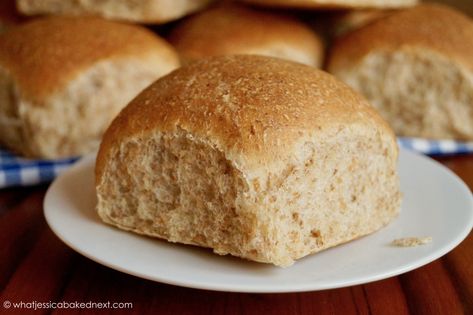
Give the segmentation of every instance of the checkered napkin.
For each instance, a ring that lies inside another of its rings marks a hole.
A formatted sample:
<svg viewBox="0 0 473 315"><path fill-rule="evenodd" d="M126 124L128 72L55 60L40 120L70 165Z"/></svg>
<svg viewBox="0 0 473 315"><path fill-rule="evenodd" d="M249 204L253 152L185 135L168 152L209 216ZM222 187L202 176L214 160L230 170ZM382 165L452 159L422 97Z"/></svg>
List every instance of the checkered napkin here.
<svg viewBox="0 0 473 315"><path fill-rule="evenodd" d="M462 154L473 153L473 142L462 142L451 140L430 140L419 138L405 138L399 137L398 140L399 147L409 150L429 155L445 155Z"/></svg>
<svg viewBox="0 0 473 315"><path fill-rule="evenodd" d="M78 159L44 160L39 160L27 159L18 157L6 150L0 148L0 188L15 186L28 186L52 181L59 173L74 163Z"/></svg>
<svg viewBox="0 0 473 315"><path fill-rule="evenodd" d="M29 186L52 181L60 172L66 169L75 162L78 158L55 160L35 160L22 158L18 157L4 149L0 148L0 188L15 186ZM402 148L429 155L447 155L473 153L473 142L459 142L451 140L444 140L436 141L417 138L398 138L398 143Z"/></svg>

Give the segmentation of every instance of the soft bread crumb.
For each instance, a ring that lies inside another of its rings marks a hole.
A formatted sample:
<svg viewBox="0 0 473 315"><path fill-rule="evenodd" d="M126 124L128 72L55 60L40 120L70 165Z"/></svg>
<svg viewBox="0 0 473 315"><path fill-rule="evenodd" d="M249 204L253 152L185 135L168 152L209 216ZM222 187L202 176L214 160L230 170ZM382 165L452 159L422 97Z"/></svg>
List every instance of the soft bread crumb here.
<svg viewBox="0 0 473 315"><path fill-rule="evenodd" d="M0 113L0 128L1 142L8 147L25 156L32 157L56 158L81 155L94 150L98 147L102 134L114 117L134 96L154 80L165 73L170 71L172 67L161 66L153 60L154 55L141 57L117 58L113 60L98 62L70 81L67 86L53 94L45 100L46 106L39 106L35 103L21 97L19 93L10 94L9 86L13 84L13 80L6 70L0 67Z"/></svg>
<svg viewBox="0 0 473 315"><path fill-rule="evenodd" d="M399 247L415 247L421 245L425 245L432 242L432 237L428 236L430 237L412 237L402 238L396 239L391 242L391 245Z"/></svg>

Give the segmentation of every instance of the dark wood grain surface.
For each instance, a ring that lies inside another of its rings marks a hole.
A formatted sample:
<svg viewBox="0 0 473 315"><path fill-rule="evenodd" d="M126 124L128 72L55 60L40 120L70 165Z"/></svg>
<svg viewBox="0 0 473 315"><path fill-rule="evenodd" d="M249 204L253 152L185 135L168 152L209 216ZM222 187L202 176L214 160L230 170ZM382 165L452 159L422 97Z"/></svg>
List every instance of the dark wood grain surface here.
<svg viewBox="0 0 473 315"><path fill-rule="evenodd" d="M100 265L74 252L61 242L48 227L43 216L42 203L47 186L27 188L12 188L0 190L0 284L2 291L0 313L13 314L67 314L71 313L100 314L222 314L363 314L473 314L473 235L469 235L465 241L447 255L421 268L399 276L368 284L326 291L280 294L247 294L216 292L184 288L152 282L127 275ZM123 309L25 309L4 308L7 301L12 303L25 302L103 302L132 303L132 307ZM459 175L472 190L473 186L473 155L438 159Z"/></svg>

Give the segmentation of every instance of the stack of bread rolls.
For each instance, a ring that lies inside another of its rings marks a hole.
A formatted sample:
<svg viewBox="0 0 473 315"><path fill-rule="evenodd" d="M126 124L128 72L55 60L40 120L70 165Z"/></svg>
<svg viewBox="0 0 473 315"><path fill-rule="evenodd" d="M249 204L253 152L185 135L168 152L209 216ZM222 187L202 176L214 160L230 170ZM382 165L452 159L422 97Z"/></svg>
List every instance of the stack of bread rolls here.
<svg viewBox="0 0 473 315"><path fill-rule="evenodd" d="M395 135L443 139L473 140L473 22L468 16L441 4L419 4L417 0L261 0L220 1L162 0L131 1L16 0L16 10L25 17L14 21L0 36L0 144L20 155L37 158L57 158L83 155L99 149L96 167L97 212L104 222L122 229L175 242L212 248L214 252L285 267L305 256L377 231L395 218L400 210L399 178L396 167L398 152Z"/></svg>

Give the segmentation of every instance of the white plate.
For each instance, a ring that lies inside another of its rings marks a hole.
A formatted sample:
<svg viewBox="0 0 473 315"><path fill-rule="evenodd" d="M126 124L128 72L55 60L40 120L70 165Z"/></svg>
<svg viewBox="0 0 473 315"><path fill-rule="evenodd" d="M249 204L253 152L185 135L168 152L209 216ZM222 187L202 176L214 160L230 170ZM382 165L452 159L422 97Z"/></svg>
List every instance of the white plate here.
<svg viewBox="0 0 473 315"><path fill-rule="evenodd" d="M161 240L140 236L102 224L94 209L96 203L93 178L94 156L88 156L58 178L51 186L46 195L44 205L46 219L49 225L59 238L76 251L93 260L114 269L140 277L170 284L203 289L244 292L291 292L329 289L365 283L394 276L422 266L442 256L459 244L469 233L473 224L473 199L470 191L462 181L446 168L428 158L401 150L400 159L401 186L404 196L401 214L393 223L376 233L354 241L299 260L291 267L284 269L225 256L214 255L210 250L190 246L171 244ZM411 236L431 236L433 240L431 244L410 248L389 246L393 239Z"/></svg>

